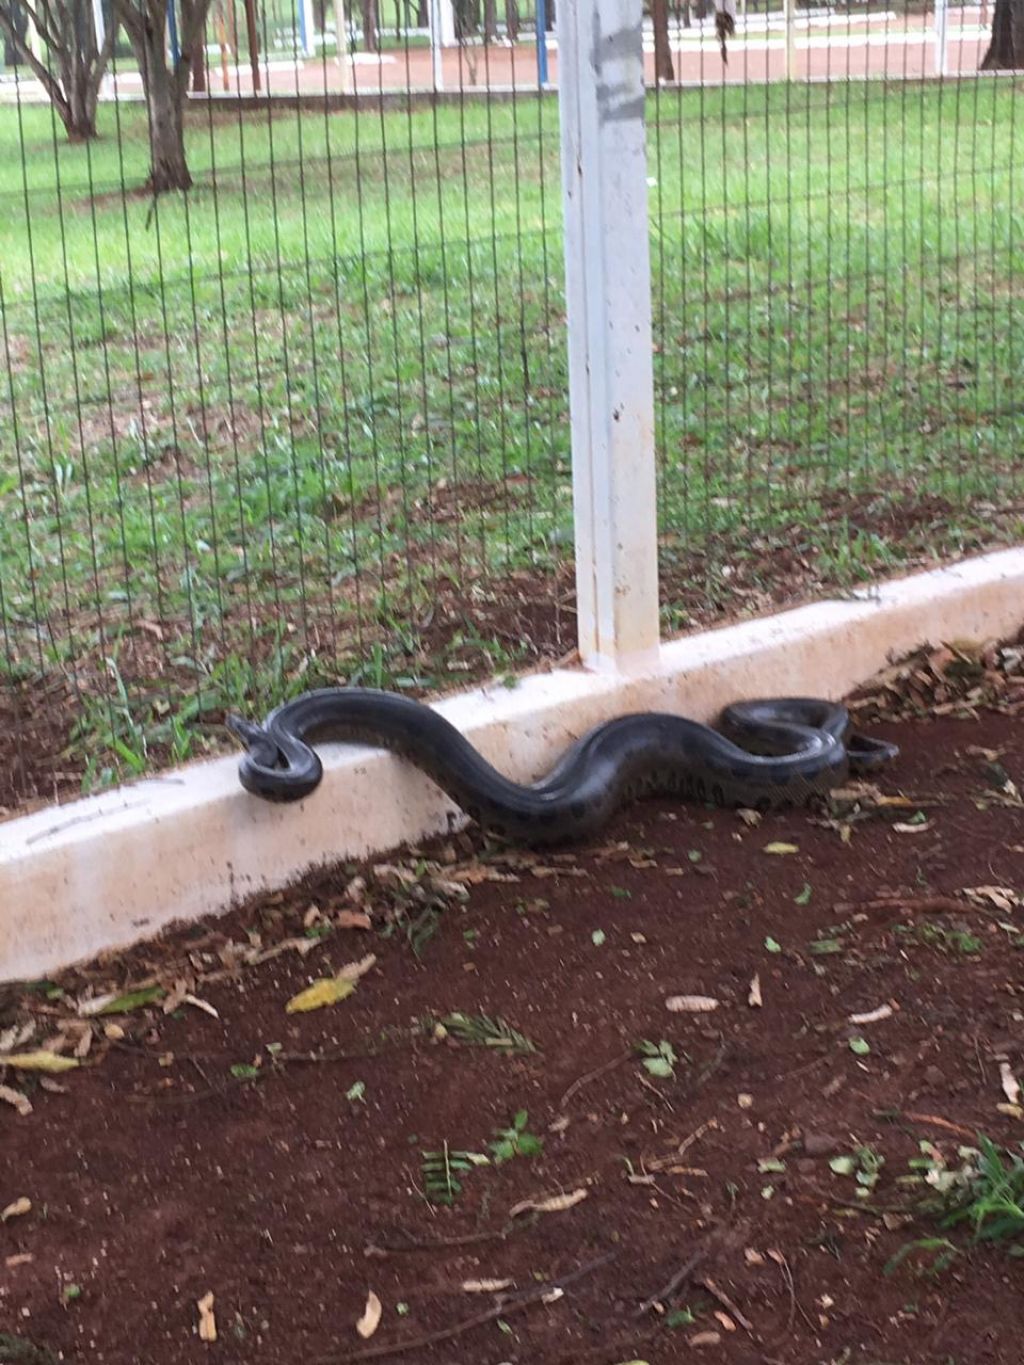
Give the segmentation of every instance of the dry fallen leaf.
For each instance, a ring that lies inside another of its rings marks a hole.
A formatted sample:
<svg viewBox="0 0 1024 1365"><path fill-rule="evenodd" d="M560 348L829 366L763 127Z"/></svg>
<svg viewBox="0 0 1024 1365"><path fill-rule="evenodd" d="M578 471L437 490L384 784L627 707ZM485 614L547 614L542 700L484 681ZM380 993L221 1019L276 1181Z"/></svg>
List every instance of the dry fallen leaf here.
<svg viewBox="0 0 1024 1365"><path fill-rule="evenodd" d="M369 1290L366 1305L363 1314L356 1324L356 1329L361 1338L368 1339L376 1332L382 1317L382 1303L375 1291Z"/></svg>
<svg viewBox="0 0 1024 1365"><path fill-rule="evenodd" d="M335 922L338 927L343 929L347 928L367 930L371 928L371 921L369 915L364 912L341 909L335 917Z"/></svg>
<svg viewBox="0 0 1024 1365"><path fill-rule="evenodd" d="M219 1013L213 1005L201 998L191 993L186 993L183 998L183 1002L206 1013L215 1019L219 1019Z"/></svg>
<svg viewBox="0 0 1024 1365"><path fill-rule="evenodd" d="M587 1191L581 1187L571 1192L539 1200L525 1200L513 1206L509 1211L509 1217L515 1217L524 1211L532 1211L540 1213L561 1212L573 1207L587 1198Z"/></svg>
<svg viewBox="0 0 1024 1365"><path fill-rule="evenodd" d="M906 822L896 822L892 824L891 829L895 832L903 834L918 834L929 831L933 826L933 822L928 820L919 823L913 824Z"/></svg>
<svg viewBox="0 0 1024 1365"><path fill-rule="evenodd" d="M374 965L376 958L372 953L362 959L343 968L333 977L319 979L290 999L286 1005L286 1013L307 1012L328 1006L343 1000L352 994L360 977Z"/></svg>
<svg viewBox="0 0 1024 1365"><path fill-rule="evenodd" d="M0 1057L0 1065L7 1065L19 1070L44 1072L56 1074L74 1069L79 1066L79 1062L73 1058L63 1057L50 1050L41 1049L35 1051L17 1054L10 1054Z"/></svg>
<svg viewBox="0 0 1024 1365"><path fill-rule="evenodd" d="M795 854L799 852L798 846L794 844L785 842L775 841L765 846L763 851L767 854L778 855L786 855Z"/></svg>
<svg viewBox="0 0 1024 1365"><path fill-rule="evenodd" d="M700 995L680 995L667 998L665 1004L669 1012L685 1012L700 1013L711 1012L717 1009L720 1003L716 998Z"/></svg>
<svg viewBox="0 0 1024 1365"><path fill-rule="evenodd" d="M196 1302L199 1314L198 1334L201 1341L211 1343L217 1341L217 1331L215 1317L213 1312L214 1296L213 1292L209 1292Z"/></svg>
<svg viewBox="0 0 1024 1365"><path fill-rule="evenodd" d="M34 1260L34 1253L22 1252L6 1257L4 1264L7 1269L12 1269L22 1265L31 1264Z"/></svg>
<svg viewBox="0 0 1024 1365"><path fill-rule="evenodd" d="M512 1279L480 1279L476 1280L466 1280L461 1285L462 1291L468 1293L490 1293L499 1292L510 1287L515 1283Z"/></svg>
<svg viewBox="0 0 1024 1365"><path fill-rule="evenodd" d="M32 1105L28 1098L21 1092L11 1087L0 1084L0 1100L12 1106L20 1116L25 1117L32 1113Z"/></svg>
<svg viewBox="0 0 1024 1365"><path fill-rule="evenodd" d="M886 1004L867 1012L849 1015L849 1022L856 1024L865 1024L879 1022L892 1016L894 1011L890 1005Z"/></svg>
<svg viewBox="0 0 1024 1365"><path fill-rule="evenodd" d="M321 978L288 1000L285 1013L307 1012L335 1004L353 994L356 987L354 982L335 978Z"/></svg>
<svg viewBox="0 0 1024 1365"><path fill-rule="evenodd" d="M755 974L750 983L748 998L748 1005L753 1008L759 1008L763 1006L761 986L759 974Z"/></svg>
<svg viewBox="0 0 1024 1365"><path fill-rule="evenodd" d="M1011 887L985 886L963 888L963 894L977 903L990 903L1002 912L1007 913L1011 912L1020 905L1020 897Z"/></svg>
<svg viewBox="0 0 1024 1365"><path fill-rule="evenodd" d="M10 1219L28 1214L32 1208L31 1200L23 1195L5 1207L0 1213L0 1223L6 1222Z"/></svg>
<svg viewBox="0 0 1024 1365"><path fill-rule="evenodd" d="M1019 1104L1021 1089L1007 1061L1000 1061L999 1068L1002 1090L1007 1100L1010 1104L1015 1106Z"/></svg>

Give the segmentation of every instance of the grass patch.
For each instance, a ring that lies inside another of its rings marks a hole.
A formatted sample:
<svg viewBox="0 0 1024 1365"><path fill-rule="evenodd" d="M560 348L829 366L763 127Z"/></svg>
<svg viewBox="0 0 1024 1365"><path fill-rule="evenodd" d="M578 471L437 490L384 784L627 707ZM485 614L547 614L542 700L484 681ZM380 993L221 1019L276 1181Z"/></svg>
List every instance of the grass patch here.
<svg viewBox="0 0 1024 1365"><path fill-rule="evenodd" d="M138 195L148 164L142 110L104 106L96 146L65 146L44 108L0 108L0 541L4 654L12 679L66 674L75 703L69 757L92 786L190 755L229 706L257 712L314 682L347 680L422 691L513 668L571 644L571 619L549 606L572 546L557 117L554 103L523 96L511 104L379 114L195 114L188 131L195 192L154 205ZM1013 398L1024 328L1012 302L1018 279L1012 88L995 82L740 88L662 94L649 100L650 213L666 628L813 584L845 584L1015 533L997 511L1015 500L1024 411Z"/></svg>

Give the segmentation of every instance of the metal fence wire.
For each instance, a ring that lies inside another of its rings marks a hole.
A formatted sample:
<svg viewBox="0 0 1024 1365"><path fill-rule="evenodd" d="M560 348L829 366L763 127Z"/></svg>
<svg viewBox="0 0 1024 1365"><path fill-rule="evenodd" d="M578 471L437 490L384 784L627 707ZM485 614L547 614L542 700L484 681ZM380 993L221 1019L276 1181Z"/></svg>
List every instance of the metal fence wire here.
<svg viewBox="0 0 1024 1365"><path fill-rule="evenodd" d="M539 87L534 7L456 6L458 42L432 50L417 6L380 7L380 53L366 52L366 9L228 3L211 10L205 58L185 116L191 191L151 197L146 113L130 48L117 45L99 111L99 138L71 145L25 64L0 74L0 805L11 810L133 776L222 745L226 709L255 714L309 686L345 682L432 693L564 655L574 647L573 538L557 98ZM1019 80L977 73L987 20L975 9L943 11L943 76L934 77L934 15L855 7L741 12L724 63L713 23L688 5L668 13L667 50L648 25L645 44L663 623L669 631L795 599L1018 535L1022 441ZM254 62L244 52L247 19L258 26ZM557 45L542 55L557 82ZM672 77L653 80L668 51Z"/></svg>

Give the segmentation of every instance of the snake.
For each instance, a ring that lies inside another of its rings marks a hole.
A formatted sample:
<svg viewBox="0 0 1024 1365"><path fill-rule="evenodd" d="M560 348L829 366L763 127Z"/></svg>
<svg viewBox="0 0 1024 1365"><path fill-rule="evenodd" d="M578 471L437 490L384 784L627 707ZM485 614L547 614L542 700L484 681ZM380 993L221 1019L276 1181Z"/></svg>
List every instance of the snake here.
<svg viewBox="0 0 1024 1365"><path fill-rule="evenodd" d="M357 742L383 748L409 761L429 776L471 819L490 833L531 847L585 840L599 833L621 806L645 796L670 796L707 805L764 810L822 803L852 773L869 773L899 755L896 745L855 733L846 706L821 699L791 697L736 702L723 709L716 728L674 714L650 711L620 716L595 726L576 740L541 779L522 785L501 774L438 710L406 696L363 687L327 687L303 693L272 710L262 725L229 714L225 723L245 749L239 765L240 783L248 792L272 802L300 801L315 791L323 776L322 763L312 744L323 741Z"/></svg>

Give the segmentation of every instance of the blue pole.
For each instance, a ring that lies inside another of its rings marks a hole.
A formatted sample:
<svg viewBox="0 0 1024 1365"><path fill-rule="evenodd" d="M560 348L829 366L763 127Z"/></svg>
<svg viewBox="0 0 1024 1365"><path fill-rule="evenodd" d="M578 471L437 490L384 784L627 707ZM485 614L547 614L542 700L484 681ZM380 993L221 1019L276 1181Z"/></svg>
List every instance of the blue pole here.
<svg viewBox="0 0 1024 1365"><path fill-rule="evenodd" d="M304 55L310 51L306 26L306 16L304 0L297 0L298 8L299 30L301 49Z"/></svg>
<svg viewBox="0 0 1024 1365"><path fill-rule="evenodd" d="M546 0L536 0L536 12L535 23L536 27L537 69L538 87L545 87L548 83L548 60L546 40Z"/></svg>
<svg viewBox="0 0 1024 1365"><path fill-rule="evenodd" d="M180 50L175 10L174 5L174 0L167 0L167 18L172 61L172 67L176 70L180 62Z"/></svg>

